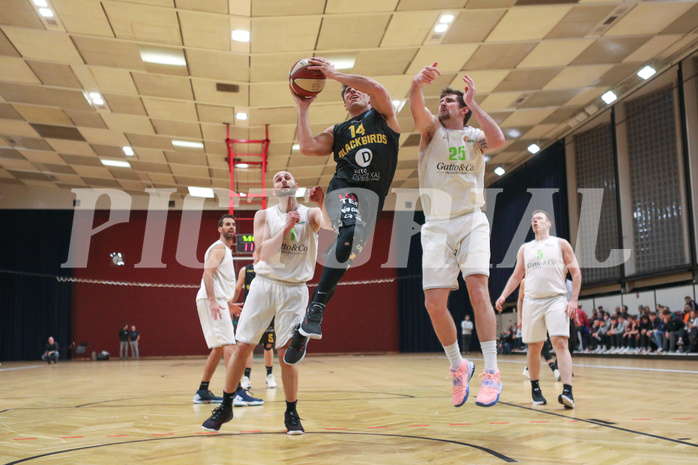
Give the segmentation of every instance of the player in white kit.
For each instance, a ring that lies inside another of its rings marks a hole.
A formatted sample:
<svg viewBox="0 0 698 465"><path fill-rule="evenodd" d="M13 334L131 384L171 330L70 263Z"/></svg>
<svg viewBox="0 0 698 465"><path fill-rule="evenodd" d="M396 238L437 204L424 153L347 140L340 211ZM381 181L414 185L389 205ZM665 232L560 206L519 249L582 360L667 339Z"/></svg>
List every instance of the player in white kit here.
<svg viewBox="0 0 698 465"><path fill-rule="evenodd" d="M226 367L234 352L236 344L231 317L231 313L239 316L240 308L234 303L235 285L235 272L230 248L236 232L235 221L231 214L221 216L218 223L219 239L208 248L204 257L204 269L201 285L196 297L196 302L199 318L206 342L211 351L206 362L201 383L193 399L193 403L220 403L223 399L213 394L209 388L209 384L222 356ZM239 385L234 395L235 406L262 405L263 401L250 396Z"/></svg>
<svg viewBox="0 0 698 465"><path fill-rule="evenodd" d="M497 309L501 311L503 303L525 276L525 286L521 319L522 323L522 341L528 345L527 358L532 389L532 400L534 404L543 405L547 403L539 386L540 354L548 332L557 357L557 361L563 384L563 391L557 400L567 408L574 409L574 401L572 391L572 361L568 346L570 319L575 317L577 310L577 302L581 285L581 272L573 250L568 241L548 234L552 223L549 213L539 210L533 213L532 226L536 239L522 245L518 253L516 266L501 295L496 302ZM568 301L565 280L568 270L572 277L572 294Z"/></svg>
<svg viewBox="0 0 698 465"><path fill-rule="evenodd" d="M298 327L305 313L309 298L306 282L313 277L316 265L319 227L331 229L329 220L321 208L309 208L298 204L295 194L298 186L290 173L282 171L275 174L273 194L279 198L279 205L255 213L254 226L255 247L259 260L255 265L256 278L251 283L249 296L246 301L237 326L238 347L227 371L225 389L221 406L214 410L212 416L203 423L202 428L211 431L218 431L222 425L233 418L232 398L234 389L243 375L247 359L274 317L276 337L276 347L278 352L286 401L285 423L288 434L304 434L296 408L298 383L298 366L283 362L284 354L290 344L294 330ZM316 187L310 190L310 200L323 206L324 195L321 188ZM305 355L305 347L300 350Z"/></svg>
<svg viewBox="0 0 698 465"><path fill-rule="evenodd" d="M496 354L496 317L489 298L488 285L490 250L488 221L481 208L484 204L484 153L499 148L505 141L500 127L474 102L475 88L473 81L466 74L463 78L466 87L464 92L448 87L442 90L438 118L426 108L422 88L424 84L430 84L440 73L435 63L422 69L413 79L410 94L411 109L416 128L421 134L418 167L422 200L426 221L421 230L423 253L423 284L426 307L437 335L448 357L453 378L453 404L457 407L464 404L469 394L468 382L473 375L474 364L462 358L458 345L456 326L447 308L448 297L451 290L458 288L457 277L462 272L474 311L476 325L484 359L484 370L480 376L482 383L476 401L476 405L488 407L497 404L502 388ZM482 131L466 125L471 115L475 116Z"/></svg>

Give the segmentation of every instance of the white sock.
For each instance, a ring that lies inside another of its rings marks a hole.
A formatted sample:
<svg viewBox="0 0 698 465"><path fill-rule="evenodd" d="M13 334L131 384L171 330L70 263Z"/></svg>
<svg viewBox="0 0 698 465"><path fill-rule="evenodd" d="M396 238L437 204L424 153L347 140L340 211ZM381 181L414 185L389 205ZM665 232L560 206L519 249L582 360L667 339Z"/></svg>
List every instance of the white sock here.
<svg viewBox="0 0 698 465"><path fill-rule="evenodd" d="M452 344L447 346L443 346L447 357L453 370L457 370L460 366L463 360L460 351L457 341Z"/></svg>
<svg viewBox="0 0 698 465"><path fill-rule="evenodd" d="M497 356L496 339L491 341L487 341L481 342L481 349L484 359L484 370L492 370L493 372L498 370L497 360Z"/></svg>

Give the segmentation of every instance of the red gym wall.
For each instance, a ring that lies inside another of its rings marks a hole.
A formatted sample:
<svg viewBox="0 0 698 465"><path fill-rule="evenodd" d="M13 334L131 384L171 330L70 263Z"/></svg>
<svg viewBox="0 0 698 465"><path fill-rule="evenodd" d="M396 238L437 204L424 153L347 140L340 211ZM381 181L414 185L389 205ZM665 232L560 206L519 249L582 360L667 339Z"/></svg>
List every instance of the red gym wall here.
<svg viewBox="0 0 698 465"><path fill-rule="evenodd" d="M118 356L119 348L118 332L124 324L135 325L141 334L140 351L142 357L156 356L205 355L208 351L199 324L195 303L195 299L203 270L182 266L176 258L182 212L167 212L162 261L164 268L134 268L141 259L147 215L146 211L132 211L128 222L111 226L91 237L88 267L72 270L75 279L114 281L133 283L195 284L196 288L174 288L109 285L78 282L73 284L72 334L75 342L88 341L93 351L107 350L113 358ZM309 353L398 352L397 282L388 283L352 285L340 285L328 307L323 325L323 339L309 344ZM369 262L347 271L342 282L396 278L396 268L381 268L388 256L393 217L391 212L382 215L378 222ZM218 239L217 222L222 212L203 212L198 236L181 240L195 241L197 261L201 261L208 246ZM111 265L111 252L122 252L126 265L119 267ZM94 228L108 220L109 211L97 211L95 215ZM250 221L238 221L238 231L250 232L252 228ZM322 268L319 264L311 284L318 281ZM236 261L236 270L249 263Z"/></svg>

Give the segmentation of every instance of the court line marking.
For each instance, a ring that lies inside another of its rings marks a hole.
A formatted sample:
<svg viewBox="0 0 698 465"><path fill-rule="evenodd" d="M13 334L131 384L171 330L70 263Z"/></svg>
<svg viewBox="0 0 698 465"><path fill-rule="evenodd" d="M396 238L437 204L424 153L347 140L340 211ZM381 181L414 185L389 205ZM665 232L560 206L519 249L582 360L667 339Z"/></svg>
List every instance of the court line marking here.
<svg viewBox="0 0 698 465"><path fill-rule="evenodd" d="M26 369L39 368L46 367L43 365L32 365L30 366L15 367L9 368L0 368L0 372L7 371L21 370Z"/></svg>
<svg viewBox="0 0 698 465"><path fill-rule="evenodd" d="M247 433L242 432L238 433L218 433L210 435L201 435L160 438L126 441L115 443L102 444L80 447L47 453L21 459L6 463L5 465L15 465L46 457L55 456L61 454L78 451L98 448L157 441L164 441L176 439L191 439L213 438L233 436L246 436L251 434L258 435L282 435L287 436L285 432ZM353 435L368 436L392 437L440 442L453 444L468 447L479 450L502 460L507 463L518 463L518 461L494 450L472 444L459 441L445 439L406 435L348 432L314 432L305 432L306 435L311 434Z"/></svg>
<svg viewBox="0 0 698 465"><path fill-rule="evenodd" d="M589 419L576 418L549 411L542 410L524 406L500 401L500 404L532 411L564 418L573 419L573 421L577 421L613 429L639 435L645 436L676 443L690 446L698 448L698 444L696 444L680 440L656 435L639 431L629 429L617 426L614 424L609 424L604 421Z"/></svg>

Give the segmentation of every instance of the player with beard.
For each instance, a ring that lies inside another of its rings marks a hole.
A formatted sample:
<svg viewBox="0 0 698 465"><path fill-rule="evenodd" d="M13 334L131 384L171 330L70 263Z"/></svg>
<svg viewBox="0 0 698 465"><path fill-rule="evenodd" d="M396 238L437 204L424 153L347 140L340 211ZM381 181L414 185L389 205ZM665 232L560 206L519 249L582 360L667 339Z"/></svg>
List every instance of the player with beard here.
<svg viewBox="0 0 698 465"><path fill-rule="evenodd" d="M442 90L438 116L434 116L426 106L422 88L426 84L431 84L440 73L435 63L424 68L413 78L409 97L415 126L421 135L418 168L423 207L426 219L421 231L423 254L423 285L425 296L425 305L435 330L450 363L450 373L453 378L452 400L455 407L465 404L469 394L468 383L474 372L474 363L462 358L458 345L456 326L447 306L450 290L458 288L457 277L462 273L474 312L476 325L484 359L484 370L480 376L482 382L475 404L486 407L496 405L502 388L497 362L496 343L496 320L488 290L490 251L488 219L481 209L484 204L484 153L498 148L504 144L503 133L494 120L478 106L474 99L475 87L471 78L464 75L465 92L446 87ZM471 115L475 116L481 130L466 125Z"/></svg>
<svg viewBox="0 0 698 465"><path fill-rule="evenodd" d="M235 284L235 271L230 247L235 236L236 229L234 217L228 213L221 217L218 224L219 239L207 249L204 259L205 263L201 286L196 297L196 303L201 326L208 346L211 350L206 363L201 383L193 399L193 403L220 403L223 399L213 394L209 389L209 383L223 355L226 368L234 352L236 343L230 314L240 315L239 305L234 304ZM251 405L263 405L263 400L250 397L239 384L234 394L235 406Z"/></svg>
<svg viewBox="0 0 698 465"><path fill-rule="evenodd" d="M233 418L233 390L243 375L248 357L274 318L275 324L276 346L279 356L283 386L286 401L285 424L288 434L303 434L304 430L297 412L298 367L284 363L284 352L288 349L295 329L303 317L309 298L306 282L313 277L317 258L318 232L320 227L331 228L321 208L310 208L298 204L295 194L298 186L290 173L282 171L275 174L273 194L280 199L278 205L256 212L254 222L255 252L259 260L255 265L256 276L250 286L250 291L238 323L237 332L238 347L226 373L226 381L222 403L202 425L203 429L210 431L218 431L222 425ZM310 190L309 199L321 205L325 196L319 186Z"/></svg>

